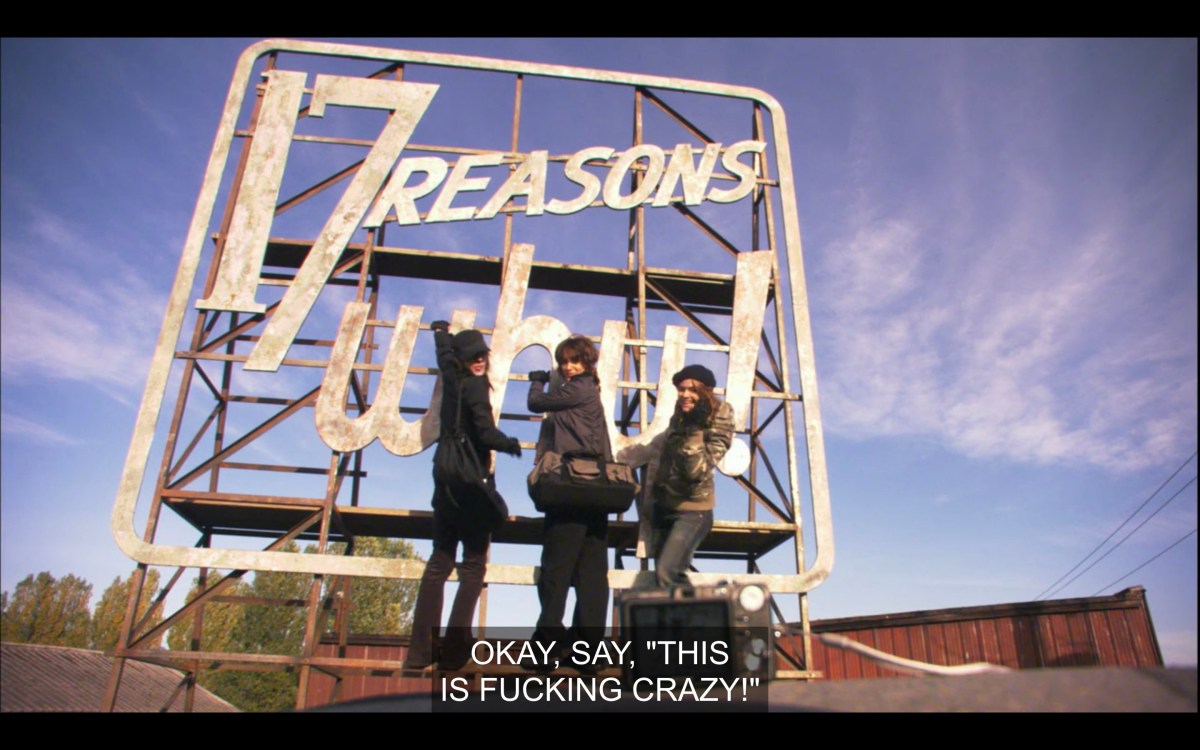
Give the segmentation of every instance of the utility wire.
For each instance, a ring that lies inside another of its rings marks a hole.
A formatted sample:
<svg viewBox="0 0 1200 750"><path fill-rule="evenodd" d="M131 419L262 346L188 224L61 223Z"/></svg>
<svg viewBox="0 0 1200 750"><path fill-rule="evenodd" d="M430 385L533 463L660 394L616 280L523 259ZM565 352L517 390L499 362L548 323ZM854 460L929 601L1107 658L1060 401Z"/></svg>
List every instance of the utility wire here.
<svg viewBox="0 0 1200 750"><path fill-rule="evenodd" d="M1131 571L1124 576L1096 591L1092 596L1097 596L1103 591L1112 587L1119 583L1143 568L1197 532L1196 527L1178 540L1167 547L1154 556Z"/></svg>
<svg viewBox="0 0 1200 750"><path fill-rule="evenodd" d="M1195 476L1180 488L1169 498L1137 526L1133 529L1124 537L1086 567L1056 590L1056 593L1072 583L1114 551L1125 541L1134 534L1169 504L1188 487L1196 481L1197 477Z"/></svg>
<svg viewBox="0 0 1200 750"><path fill-rule="evenodd" d="M1060 582L1082 565L1118 533L1139 512L1189 463L1196 457L1200 450L1197 450L1187 459L1136 509L1105 539L1100 543L1074 566L1034 598L1035 601L1043 597Z"/></svg>

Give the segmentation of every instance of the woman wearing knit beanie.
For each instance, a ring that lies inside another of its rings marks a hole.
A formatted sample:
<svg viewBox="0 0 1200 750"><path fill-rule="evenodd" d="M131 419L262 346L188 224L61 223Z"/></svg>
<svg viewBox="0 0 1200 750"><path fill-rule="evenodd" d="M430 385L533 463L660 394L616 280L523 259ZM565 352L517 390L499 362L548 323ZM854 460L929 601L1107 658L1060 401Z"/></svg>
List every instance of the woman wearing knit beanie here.
<svg viewBox="0 0 1200 750"><path fill-rule="evenodd" d="M676 410L662 439L662 451L653 482L652 548L658 585L663 586L689 583L687 575L694 553L712 529L715 503L714 472L732 442L734 432L732 408L714 395L716 381L712 371L701 365L688 365L675 374L672 379L677 391Z"/></svg>

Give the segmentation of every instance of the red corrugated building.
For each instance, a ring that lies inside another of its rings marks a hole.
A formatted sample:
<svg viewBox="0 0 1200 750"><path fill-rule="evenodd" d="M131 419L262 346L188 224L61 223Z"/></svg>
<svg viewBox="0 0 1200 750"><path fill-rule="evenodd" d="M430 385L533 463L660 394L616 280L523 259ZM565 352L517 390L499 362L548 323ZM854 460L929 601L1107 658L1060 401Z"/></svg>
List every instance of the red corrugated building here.
<svg viewBox="0 0 1200 750"><path fill-rule="evenodd" d="M1133 587L1111 596L1068 599L945 609L812 621L813 633L834 633L896 656L941 665L987 662L1019 669L1083 666L1128 667L1161 667L1163 661L1142 587ZM428 692L431 684L427 678L400 678L387 675L346 675L337 695L334 677L315 673L309 684L307 705L311 707L376 696ZM818 638L813 638L813 668L830 680L904 676L898 672L851 651L825 646ZM407 636L351 636L343 648L332 642L322 643L316 656L335 657L341 648L343 659L368 658L402 662L407 652ZM797 645L794 637L783 637L780 645L790 649Z"/></svg>
<svg viewBox="0 0 1200 750"><path fill-rule="evenodd" d="M1110 596L967 607L811 621L812 633L834 633L893 655L939 665L955 665L984 662L1020 669L1089 666L1130 667L1161 667L1163 660L1142 587L1132 587ZM813 638L813 667L830 680L904 676L899 672L853 652L828 646Z"/></svg>

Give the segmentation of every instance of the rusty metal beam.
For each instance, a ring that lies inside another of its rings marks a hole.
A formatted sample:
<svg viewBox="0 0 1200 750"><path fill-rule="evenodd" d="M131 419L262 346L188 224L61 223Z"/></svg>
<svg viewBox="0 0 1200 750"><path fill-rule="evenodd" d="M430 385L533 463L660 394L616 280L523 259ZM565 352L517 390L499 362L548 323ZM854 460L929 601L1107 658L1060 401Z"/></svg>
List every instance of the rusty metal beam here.
<svg viewBox="0 0 1200 750"><path fill-rule="evenodd" d="M672 205L677 211L700 229L705 234L730 254L736 256L740 251L729 241L706 222L697 214L685 205L681 203L673 203Z"/></svg>
<svg viewBox="0 0 1200 750"><path fill-rule="evenodd" d="M317 508L321 507L322 500L317 498L305 498L290 496L278 496L255 494L204 491L182 488L164 490L159 494L166 499L195 500L212 500L233 503L263 504L302 508Z"/></svg>
<svg viewBox="0 0 1200 750"><path fill-rule="evenodd" d="M639 87L638 90L641 95L647 98L659 108L679 124L700 140L706 143L714 143L715 141L650 90L644 87Z"/></svg>
<svg viewBox="0 0 1200 750"><path fill-rule="evenodd" d="M362 159L344 168L327 178L309 187L292 197L279 203L274 211L276 216L283 213L357 173L366 160Z"/></svg>
<svg viewBox="0 0 1200 750"><path fill-rule="evenodd" d="M168 481L178 472L207 432L209 427L213 425L219 412L224 409L225 403L218 401L214 406L208 416L198 429L194 437L185 448L177 461L168 471L164 481Z"/></svg>
<svg viewBox="0 0 1200 750"><path fill-rule="evenodd" d="M278 306L278 302L270 304L264 313L249 315L244 322L230 328L227 332L195 349L198 351L207 352L217 349L232 340L246 340L241 337L272 313Z"/></svg>
<svg viewBox="0 0 1200 750"><path fill-rule="evenodd" d="M255 439L266 432L272 427L291 416L303 406L308 406L315 402L320 387L311 390L291 405L281 410L242 437L207 460L183 477L168 485L172 489L183 487L199 476L216 467L219 463L248 445Z"/></svg>
<svg viewBox="0 0 1200 750"><path fill-rule="evenodd" d="M172 692L167 698L163 706L158 713L167 713L170 709L181 693L189 683L191 679L191 675L185 673L181 678Z"/></svg>
<svg viewBox="0 0 1200 750"><path fill-rule="evenodd" d="M736 476L731 478L740 486L751 494L769 510L774 515L781 521L785 523L793 523L795 520L782 510L752 483L742 476Z"/></svg>
<svg viewBox="0 0 1200 750"><path fill-rule="evenodd" d="M770 343L765 328L761 334L763 349L767 355L770 366L775 377L775 383L770 383L776 391L786 392L786 381L783 377L778 363L770 346Z"/></svg>
<svg viewBox="0 0 1200 750"><path fill-rule="evenodd" d="M647 287L664 300L670 308L682 316L717 346L728 347L727 343L701 320L690 310L661 285L647 277L645 281ZM755 379L773 390L781 390L756 368L755 373Z"/></svg>
<svg viewBox="0 0 1200 750"><path fill-rule="evenodd" d="M251 463L229 462L224 462L220 465L224 468L247 470L268 471L286 473L311 474L325 474L327 470L316 467L304 467L280 465ZM347 472L347 475L352 475L354 472Z"/></svg>
<svg viewBox="0 0 1200 750"><path fill-rule="evenodd" d="M155 615L163 610L166 598L181 576L184 569L178 567L172 577L167 584L158 594L147 610L131 629L130 634L131 638L139 632Z"/></svg>
<svg viewBox="0 0 1200 750"><path fill-rule="evenodd" d="M220 389L211 379L199 364L196 365L196 374L198 374L203 382L209 390L215 400L219 402L223 401Z"/></svg>
<svg viewBox="0 0 1200 750"><path fill-rule="evenodd" d="M750 431L750 434L755 437L761 435L770 424L783 410L783 405L782 402L773 409L766 419L762 421L759 425ZM782 496L787 493L781 493Z"/></svg>
<svg viewBox="0 0 1200 750"><path fill-rule="evenodd" d="M780 481L769 457L762 445L761 441L755 436L752 441L757 447L759 452L759 456L771 479L777 491L782 502L788 502L788 495ZM796 522L795 516L789 513L785 514L790 522Z"/></svg>
<svg viewBox="0 0 1200 750"><path fill-rule="evenodd" d="M173 614L159 622L156 626L132 642L127 647L118 649L116 655L125 656L128 651L135 650L138 645L166 632L173 625L184 617L189 611L210 599L218 592L231 585L245 575L247 569L233 570L197 596ZM316 522L320 517L319 511L295 526L282 537L265 549L271 551L280 549Z"/></svg>

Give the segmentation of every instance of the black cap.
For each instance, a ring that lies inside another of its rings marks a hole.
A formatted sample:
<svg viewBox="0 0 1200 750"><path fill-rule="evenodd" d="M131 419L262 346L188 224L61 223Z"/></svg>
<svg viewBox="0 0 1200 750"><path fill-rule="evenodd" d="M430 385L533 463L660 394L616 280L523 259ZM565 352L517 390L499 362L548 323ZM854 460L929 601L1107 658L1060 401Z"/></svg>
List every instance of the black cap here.
<svg viewBox="0 0 1200 750"><path fill-rule="evenodd" d="M716 380L712 371L702 365L694 364L685 367L676 373L671 380L676 387L684 380L692 379L702 383L711 389L716 387Z"/></svg>
<svg viewBox="0 0 1200 750"><path fill-rule="evenodd" d="M487 354L490 350L484 341L483 336L479 331L472 329L467 329L454 334L452 341L452 346L455 356L462 362L467 363L472 361L481 354Z"/></svg>

